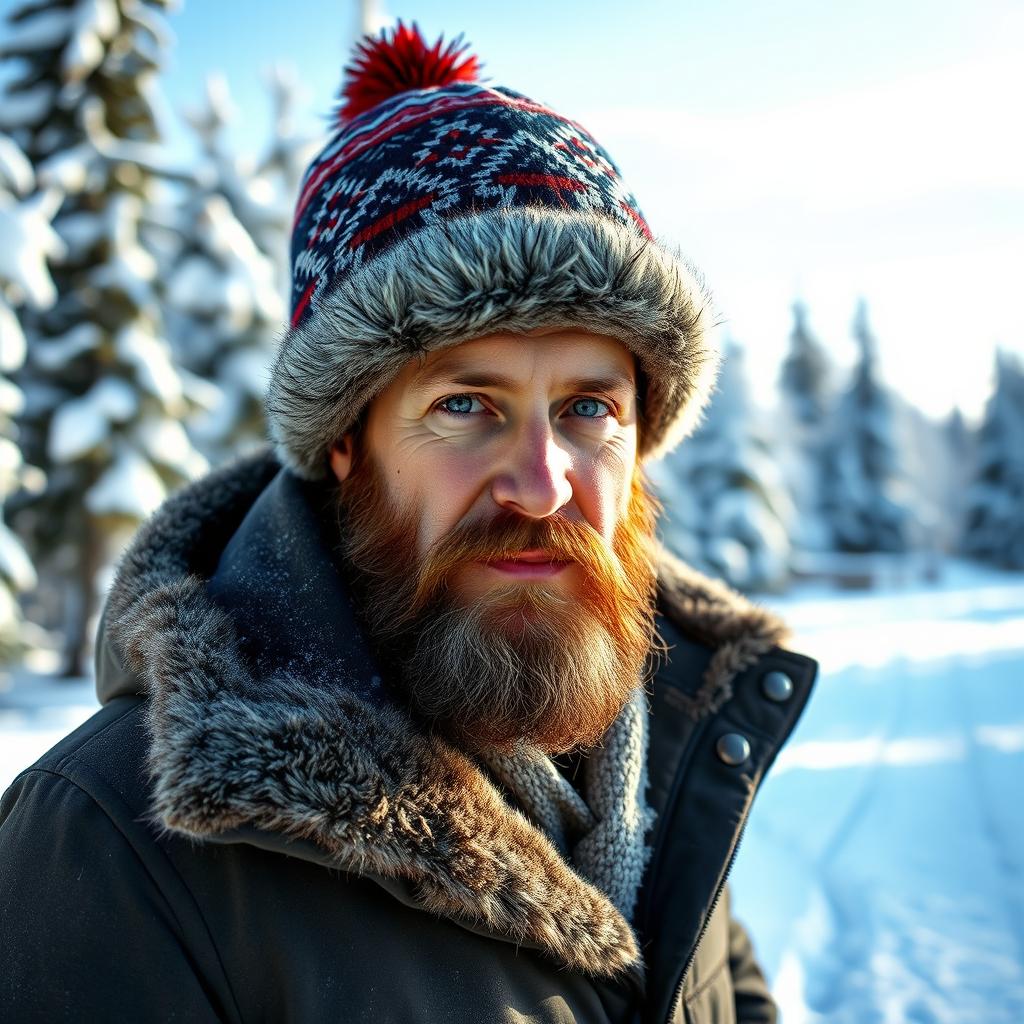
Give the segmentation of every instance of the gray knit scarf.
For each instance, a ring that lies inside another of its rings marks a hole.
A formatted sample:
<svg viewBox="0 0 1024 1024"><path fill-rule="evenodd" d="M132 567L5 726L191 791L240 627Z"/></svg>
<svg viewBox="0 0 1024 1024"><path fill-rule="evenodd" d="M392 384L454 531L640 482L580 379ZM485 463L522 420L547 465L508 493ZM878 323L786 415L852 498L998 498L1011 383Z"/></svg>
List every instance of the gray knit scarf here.
<svg viewBox="0 0 1024 1024"><path fill-rule="evenodd" d="M535 748L524 748L511 755L489 753L483 760L497 781L514 796L523 810L585 878L602 890L626 919L632 921L637 897L650 851L645 839L654 821L654 812L646 803L647 784L648 710L644 690L637 689L606 733L600 745L589 752L583 764L582 795L549 758Z"/></svg>

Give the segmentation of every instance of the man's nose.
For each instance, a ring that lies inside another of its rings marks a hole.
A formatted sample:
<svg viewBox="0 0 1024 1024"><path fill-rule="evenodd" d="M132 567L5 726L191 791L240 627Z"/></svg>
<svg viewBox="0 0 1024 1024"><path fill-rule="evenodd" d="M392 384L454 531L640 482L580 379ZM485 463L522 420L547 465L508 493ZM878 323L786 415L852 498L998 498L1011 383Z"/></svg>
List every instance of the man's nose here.
<svg viewBox="0 0 1024 1024"><path fill-rule="evenodd" d="M531 426L517 438L502 471L496 474L492 486L492 498L501 507L531 518L543 518L554 514L572 499L573 489L568 477L571 465L569 453L560 446L549 424Z"/></svg>

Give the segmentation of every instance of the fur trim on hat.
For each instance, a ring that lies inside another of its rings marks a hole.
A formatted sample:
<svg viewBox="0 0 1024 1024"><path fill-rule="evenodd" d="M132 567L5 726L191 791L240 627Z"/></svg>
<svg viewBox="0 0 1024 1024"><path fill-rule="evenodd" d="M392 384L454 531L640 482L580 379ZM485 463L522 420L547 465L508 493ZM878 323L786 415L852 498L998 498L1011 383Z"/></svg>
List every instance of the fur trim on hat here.
<svg viewBox="0 0 1024 1024"><path fill-rule="evenodd" d="M326 475L329 449L353 425L361 411L413 357L501 331L524 332L540 327L580 328L619 339L636 354L644 378L640 455L647 460L666 453L692 430L711 391L718 359L707 338L712 326L712 300L701 275L689 262L604 213L583 214L532 207L495 209L464 217L443 219L404 238L383 255L350 272L322 296L314 296L310 316L284 336L273 371L267 399L270 426L281 460L304 478L317 479Z"/></svg>

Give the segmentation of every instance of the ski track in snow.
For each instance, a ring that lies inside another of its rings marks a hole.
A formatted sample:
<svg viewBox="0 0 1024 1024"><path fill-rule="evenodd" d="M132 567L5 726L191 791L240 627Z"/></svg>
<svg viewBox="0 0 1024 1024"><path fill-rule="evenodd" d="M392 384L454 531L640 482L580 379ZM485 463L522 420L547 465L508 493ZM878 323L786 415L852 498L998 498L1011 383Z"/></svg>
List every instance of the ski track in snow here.
<svg viewBox="0 0 1024 1024"><path fill-rule="evenodd" d="M1021 1024L1024 1020L1024 814L1020 792L1024 776L1024 577L952 565L941 585L853 595L806 587L774 603L795 628L794 647L821 660L823 670L814 696L796 732L770 774L754 810L732 879L736 912L748 924L787 1024ZM90 681L66 682L20 673L0 685L0 787L96 709Z"/></svg>

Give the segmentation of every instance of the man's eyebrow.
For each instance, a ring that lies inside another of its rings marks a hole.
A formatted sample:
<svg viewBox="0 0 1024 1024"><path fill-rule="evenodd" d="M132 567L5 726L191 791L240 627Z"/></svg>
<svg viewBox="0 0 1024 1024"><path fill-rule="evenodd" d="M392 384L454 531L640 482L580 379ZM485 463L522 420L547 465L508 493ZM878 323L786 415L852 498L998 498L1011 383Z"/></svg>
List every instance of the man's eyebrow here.
<svg viewBox="0 0 1024 1024"><path fill-rule="evenodd" d="M579 378L565 382L568 389L575 391L626 392L635 394L637 386L635 380L628 374L617 372L613 372L605 375L583 378Z"/></svg>
<svg viewBox="0 0 1024 1024"><path fill-rule="evenodd" d="M493 372L479 371L481 372L461 371L456 368L449 370L441 368L420 374L413 382L413 390L423 391L441 384L471 388L490 387L513 389L516 383L513 379Z"/></svg>
<svg viewBox="0 0 1024 1024"><path fill-rule="evenodd" d="M514 391L518 382L512 378L490 371L460 371L457 367L448 371L440 367L436 370L424 372L413 381L412 389L418 393L441 384L469 388L480 388L491 387ZM636 384L630 375L616 370L605 374L569 379L560 381L560 386L569 391L627 392L631 394L636 392Z"/></svg>

